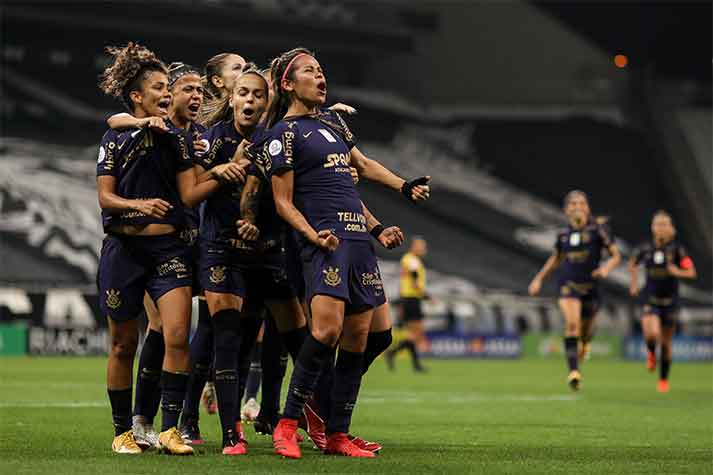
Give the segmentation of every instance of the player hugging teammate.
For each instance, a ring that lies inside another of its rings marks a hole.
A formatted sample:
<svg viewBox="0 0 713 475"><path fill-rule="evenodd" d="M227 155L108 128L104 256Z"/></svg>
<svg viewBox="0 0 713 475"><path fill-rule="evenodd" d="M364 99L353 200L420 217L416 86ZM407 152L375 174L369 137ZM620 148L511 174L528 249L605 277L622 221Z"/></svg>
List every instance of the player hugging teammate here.
<svg viewBox="0 0 713 475"><path fill-rule="evenodd" d="M381 446L348 434L362 374L391 341L391 321L370 237L388 249L402 244L404 237L397 227L383 227L360 201L353 176L356 172L403 193L411 201L429 198L428 177L406 182L363 154L354 146L354 136L338 113L323 109L327 83L314 56L305 50L291 50L272 63L273 91L263 75L234 53L212 58L211 106L200 112L207 130L197 123L205 89L195 69L178 62L168 68L148 49L132 43L123 48L108 48L115 60L102 75L101 89L122 100L130 113L112 117L101 146L97 169L97 189L106 233L98 275L101 309L108 316L112 344L108 365L108 388L116 434L112 447L116 453L138 453L152 444L171 454L193 454L190 442L198 435L195 400L211 362L214 368L225 455L245 454L248 448L239 425L239 404L247 375L249 356L266 308L280 343L268 360L279 366L282 344L296 361L284 416L273 435L277 453L299 458L297 422L311 404L321 407L310 411L309 436L327 453L370 458ZM133 431L131 419L132 369L138 333L137 318L145 296L151 323L141 360ZM188 336L193 278L199 276L210 317L201 319L189 358ZM276 422L281 371L272 370L269 383L270 431ZM156 436L151 427L161 393L162 431ZM269 100L274 96L267 130L259 125ZM196 428L182 437L176 426L183 409L185 429ZM244 151L251 141L263 152L251 156ZM307 330L303 305L312 313L311 330ZM263 187L245 186L246 176L254 177ZM294 243L288 225L297 230L299 243ZM198 233L199 253L190 249ZM193 212L202 203L200 221ZM195 376L187 393L191 368ZM335 347L341 348L335 365Z"/></svg>

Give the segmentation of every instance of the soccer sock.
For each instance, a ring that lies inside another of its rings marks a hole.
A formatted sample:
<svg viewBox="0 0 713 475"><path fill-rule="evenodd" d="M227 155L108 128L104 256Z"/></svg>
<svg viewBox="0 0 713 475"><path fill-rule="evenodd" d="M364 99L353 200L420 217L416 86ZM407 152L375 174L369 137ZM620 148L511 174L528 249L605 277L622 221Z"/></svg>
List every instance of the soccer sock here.
<svg viewBox="0 0 713 475"><path fill-rule="evenodd" d="M206 382L209 376L211 364L213 359L213 331L211 319L208 309L207 302L203 300L199 300L199 316L197 328L190 345L190 351L192 371L189 380L183 409L182 422L189 420L197 421L199 418L199 408L202 392Z"/></svg>
<svg viewBox="0 0 713 475"><path fill-rule="evenodd" d="M162 416L162 432L177 426L184 400L189 376L187 373L176 373L163 370L161 374L161 378L162 398L161 402Z"/></svg>
<svg viewBox="0 0 713 475"><path fill-rule="evenodd" d="M307 326L305 326L283 333L282 338L283 343L293 360L293 362L296 361L300 353L302 345L303 345L309 333Z"/></svg>
<svg viewBox="0 0 713 475"><path fill-rule="evenodd" d="M315 404L310 404L312 407L324 421L328 421L332 408L332 389L335 383L335 360L337 348L331 349L324 362L321 375L318 380L314 395L314 400Z"/></svg>
<svg viewBox="0 0 713 475"><path fill-rule="evenodd" d="M273 421L276 418L279 411L280 395L280 391L284 374L281 367L282 352L283 350L279 334L273 319L270 317L265 320L265 330L263 338L261 361L262 373L262 390L260 412L261 419Z"/></svg>
<svg viewBox="0 0 713 475"><path fill-rule="evenodd" d="M587 344L591 342L592 340L592 336L590 335L582 335L581 337L580 335L580 340L583 344Z"/></svg>
<svg viewBox="0 0 713 475"><path fill-rule="evenodd" d="M671 365L672 359L664 357L664 353L662 350L660 360L660 380L668 380L669 373Z"/></svg>
<svg viewBox="0 0 713 475"><path fill-rule="evenodd" d="M388 349L392 341L392 330L390 327L389 329L381 332L369 332L366 347L364 354L363 372L366 373L373 362L378 356Z"/></svg>
<svg viewBox="0 0 713 475"><path fill-rule="evenodd" d="M165 352L165 347L162 333L150 329L147 334L139 357L139 366L136 387L134 415L143 416L146 424L153 424L153 420L158 411L161 397L160 381L162 364Z"/></svg>
<svg viewBox="0 0 713 475"><path fill-rule="evenodd" d="M403 342L404 346L409 352L411 355L413 368L417 369L421 367L419 355L414 342L408 340Z"/></svg>
<svg viewBox="0 0 713 475"><path fill-rule="evenodd" d="M331 348L318 341L310 334L306 338L298 356L291 379L284 411L284 417L292 419L299 419L302 413L304 403L311 398L324 364L325 359L329 355Z"/></svg>
<svg viewBox="0 0 713 475"><path fill-rule="evenodd" d="M132 428L131 400L132 394L132 387L122 390L115 390L107 389L107 391L111 406L113 423L115 431L115 436L121 435Z"/></svg>
<svg viewBox="0 0 713 475"><path fill-rule="evenodd" d="M327 425L327 433L331 434L339 432L348 434L352 415L357 399L362 378L364 357L364 353L352 353L340 348L335 369L335 373L334 382L332 390L332 407Z"/></svg>
<svg viewBox="0 0 713 475"><path fill-rule="evenodd" d="M565 337L564 340L565 355L567 360L568 366L570 371L577 370L578 368L578 337Z"/></svg>
<svg viewBox="0 0 713 475"><path fill-rule="evenodd" d="M649 353L654 354L655 354L656 348L656 340L654 339L647 339L646 342L646 346Z"/></svg>
<svg viewBox="0 0 713 475"><path fill-rule="evenodd" d="M239 383L238 376L238 364L241 341L240 331L241 327L240 311L232 309L226 309L218 312L212 317L214 329L215 355L215 386L217 395L219 412L223 436L223 445L227 443L229 437L234 431L237 413Z"/></svg>
<svg viewBox="0 0 713 475"><path fill-rule="evenodd" d="M246 383L245 398L247 400L256 398L259 389L262 376L262 368L261 364L262 356L262 342L256 342L251 353L250 364L248 378Z"/></svg>

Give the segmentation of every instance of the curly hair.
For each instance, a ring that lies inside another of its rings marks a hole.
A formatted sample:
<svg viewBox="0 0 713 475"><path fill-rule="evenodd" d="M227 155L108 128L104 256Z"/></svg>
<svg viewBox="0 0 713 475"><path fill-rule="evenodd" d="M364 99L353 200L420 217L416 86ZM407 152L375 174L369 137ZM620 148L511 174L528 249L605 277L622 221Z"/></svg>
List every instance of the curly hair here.
<svg viewBox="0 0 713 475"><path fill-rule="evenodd" d="M201 111L201 124L207 127L214 125L219 122L224 121L233 120L233 110L230 104L230 99L231 93L224 96L210 101L205 104ZM249 62L244 65L238 78L238 80L245 75L250 74L258 75L265 83L265 92L267 93L268 84L261 71L254 63Z"/></svg>
<svg viewBox="0 0 713 475"><path fill-rule="evenodd" d="M285 76L285 79L294 79L294 68L290 67L286 74L286 70L297 56L304 54L315 57L314 53L307 49L302 47L298 47L284 53L270 62L270 69L272 76L272 86L274 94L274 98L269 110L266 126L270 128L284 117L292 100L290 94L282 88L281 79Z"/></svg>
<svg viewBox="0 0 713 475"><path fill-rule="evenodd" d="M163 62L150 50L135 42L129 42L125 47L107 46L104 51L113 57L113 62L103 72L100 76L99 88L106 94L120 100L128 110L132 111L132 102L129 95L131 91L140 90L141 82L145 77L147 73L156 71L166 73L167 69Z"/></svg>

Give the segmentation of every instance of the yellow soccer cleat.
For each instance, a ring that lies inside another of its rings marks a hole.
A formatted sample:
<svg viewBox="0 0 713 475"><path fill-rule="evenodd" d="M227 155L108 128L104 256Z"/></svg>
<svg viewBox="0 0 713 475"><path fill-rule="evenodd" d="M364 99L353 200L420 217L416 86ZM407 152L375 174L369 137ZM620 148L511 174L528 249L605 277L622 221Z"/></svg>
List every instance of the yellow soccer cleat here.
<svg viewBox="0 0 713 475"><path fill-rule="evenodd" d="M569 374L567 380L568 378L568 383L571 389L575 391L579 391L581 384L581 375L579 371L577 370L572 370Z"/></svg>
<svg viewBox="0 0 713 475"><path fill-rule="evenodd" d="M181 436L180 432L174 427L159 434L159 438L160 450L164 453L175 455L193 455L195 450L189 445L187 445Z"/></svg>
<svg viewBox="0 0 713 475"><path fill-rule="evenodd" d="M129 430L120 435L115 437L112 443L112 452L119 454L141 454L142 452L141 448L137 444L134 438L132 430Z"/></svg>

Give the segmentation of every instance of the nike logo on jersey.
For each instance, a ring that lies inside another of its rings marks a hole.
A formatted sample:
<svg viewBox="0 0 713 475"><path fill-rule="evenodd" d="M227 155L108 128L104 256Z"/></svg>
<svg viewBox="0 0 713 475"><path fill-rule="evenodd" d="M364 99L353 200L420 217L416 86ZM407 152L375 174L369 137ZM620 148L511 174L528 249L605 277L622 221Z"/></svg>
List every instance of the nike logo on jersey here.
<svg viewBox="0 0 713 475"><path fill-rule="evenodd" d="M303 133L303 138L307 139L307 138L311 137L310 136L313 132L314 131L310 131L308 132L304 134Z"/></svg>

